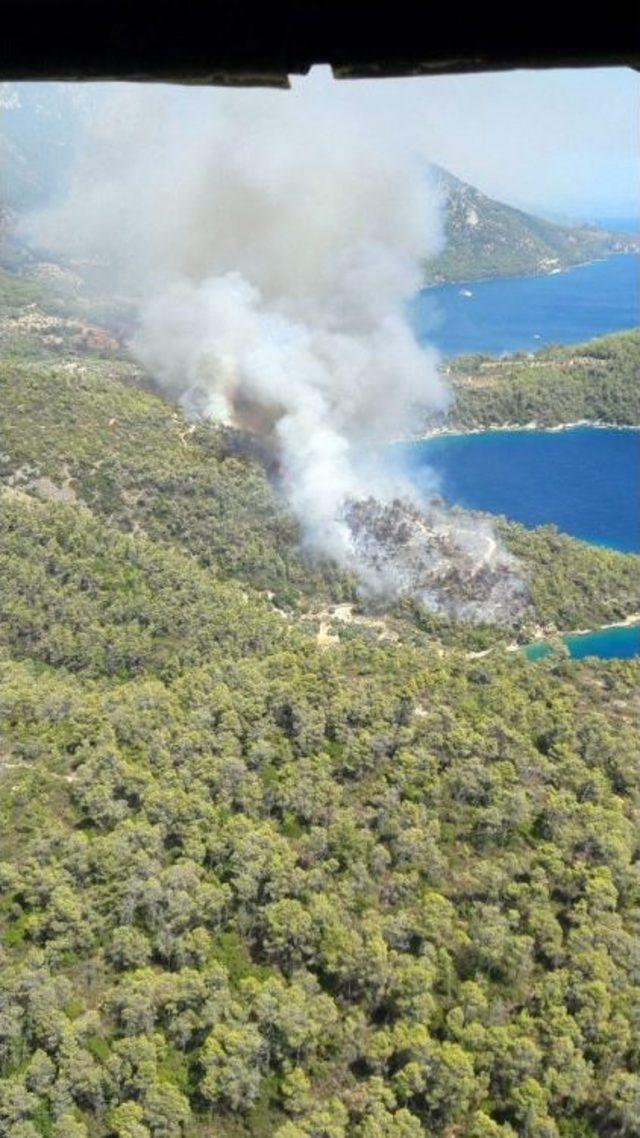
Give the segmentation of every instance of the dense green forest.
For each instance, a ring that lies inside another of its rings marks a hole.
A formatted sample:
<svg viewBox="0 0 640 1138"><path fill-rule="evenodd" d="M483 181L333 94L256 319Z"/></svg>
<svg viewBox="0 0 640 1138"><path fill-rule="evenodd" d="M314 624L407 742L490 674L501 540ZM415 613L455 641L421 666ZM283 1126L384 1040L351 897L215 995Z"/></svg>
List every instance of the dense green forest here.
<svg viewBox="0 0 640 1138"><path fill-rule="evenodd" d="M10 350L0 367L1 455L0 529L0 1137L15 1138L613 1138L640 1135L637 828L639 740L637 662L569 662L561 653L536 666L503 648L507 632L440 621L411 601L369 614L352 580L329 564L309 565L300 552L297 526L278 501L252 440L207 424L194 425L160 399L107 335L101 340L70 324L47 325L33 295L18 302L10 287L4 325ZM574 628L621 617L638 608L638 559L588 547L546 527L535 532L500 521L497 526L527 572L532 621ZM343 601L363 617L318 639L319 615ZM470 648L495 647L479 659Z"/></svg>
<svg viewBox="0 0 640 1138"><path fill-rule="evenodd" d="M143 378L129 361L89 356L55 361L8 359L0 366L0 394L3 410L3 443L0 449L0 482L46 500L64 500L89 508L94 516L127 534L142 535L192 556L202 568L214 570L217 578L238 579L270 595L279 610L306 614L343 601L359 604L355 581L330 563L311 566L300 554L297 524L278 501L258 460L251 456L251 441L209 423L189 424L179 411L135 385ZM640 610L640 578L637 558L581 543L548 526L532 531L502 519L498 526L506 546L521 559L531 602L522 627L513 631L526 638L532 625L545 625L567 630L613 622ZM452 625L405 602L386 614L406 635L408 622L448 640L482 647L506 632Z"/></svg>
<svg viewBox="0 0 640 1138"><path fill-rule="evenodd" d="M449 425L463 429L474 429L506 424L525 425L534 422L541 428L579 421L601 422L618 425L640 425L640 328L591 340L586 344L547 348L529 357L523 353L500 359L478 355L462 357L449 361L447 371L454 391L454 400L448 419Z"/></svg>

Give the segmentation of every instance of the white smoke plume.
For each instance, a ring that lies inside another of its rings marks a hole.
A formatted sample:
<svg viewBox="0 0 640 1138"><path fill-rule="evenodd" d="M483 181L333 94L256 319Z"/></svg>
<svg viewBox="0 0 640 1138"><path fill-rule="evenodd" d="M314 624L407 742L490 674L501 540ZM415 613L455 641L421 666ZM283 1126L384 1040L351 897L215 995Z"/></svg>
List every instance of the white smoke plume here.
<svg viewBox="0 0 640 1138"><path fill-rule="evenodd" d="M260 431L277 447L283 490L300 521L307 547L357 571L366 590L390 595L416 591L430 607L474 619L506 619L521 589L510 559L488 533L480 541L478 521L427 506L422 514L417 492L385 455L384 445L447 407L448 393L439 374L437 352L419 346L408 323L407 305L422 283L424 262L442 245L440 203L424 159L381 125L366 103L344 97L344 89L321 73L298 83L289 92L125 87L97 89L89 103L88 130L64 201L32 221L31 237L68 255L96 261L107 269L110 285L138 298L138 327L130 347L149 372L192 413Z"/></svg>
<svg viewBox="0 0 640 1138"><path fill-rule="evenodd" d="M298 83L288 92L110 88L89 120L89 130L65 202L37 218L33 231L43 244L110 264L118 286L136 290L140 300L139 327L131 347L145 367L192 411L234 423L248 421L273 432L280 450L283 484L311 545L348 561L352 542L341 512L345 499L372 492L383 499L399 489L382 467L361 469L363 449L393 438L406 429L410 414L444 409L447 399L434 352L418 346L407 322L405 305L421 284L423 260L439 251L442 239L439 205L423 160L379 130L374 117L341 96L339 85L320 73Z"/></svg>

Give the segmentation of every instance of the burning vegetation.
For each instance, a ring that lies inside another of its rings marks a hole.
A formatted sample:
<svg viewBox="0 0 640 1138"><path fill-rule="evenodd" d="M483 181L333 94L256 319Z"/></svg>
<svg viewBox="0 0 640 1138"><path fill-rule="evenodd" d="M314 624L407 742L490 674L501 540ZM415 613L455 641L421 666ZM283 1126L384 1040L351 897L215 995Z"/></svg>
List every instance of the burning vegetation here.
<svg viewBox="0 0 640 1138"><path fill-rule="evenodd" d="M388 504L370 497L347 503L344 516L353 538L354 555L368 588L375 593L415 597L436 613L469 621L513 625L522 615L528 600L518 561L502 548L488 523L468 513L433 503L420 509L408 500L396 498Z"/></svg>

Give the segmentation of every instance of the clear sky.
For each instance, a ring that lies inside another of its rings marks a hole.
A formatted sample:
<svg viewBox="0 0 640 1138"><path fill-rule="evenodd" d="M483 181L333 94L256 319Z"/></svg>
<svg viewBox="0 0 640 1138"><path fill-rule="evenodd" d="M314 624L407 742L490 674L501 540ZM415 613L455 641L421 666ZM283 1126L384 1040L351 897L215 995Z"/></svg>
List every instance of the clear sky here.
<svg viewBox="0 0 640 1138"><path fill-rule="evenodd" d="M640 108L640 76L628 68L532 71L374 81L342 81L342 98L367 101L381 118L391 119L395 131L403 132L414 147L490 195L528 210L585 218L600 216L634 216L640 208L640 149L638 135L638 112ZM313 72L309 79L294 82L317 82Z"/></svg>

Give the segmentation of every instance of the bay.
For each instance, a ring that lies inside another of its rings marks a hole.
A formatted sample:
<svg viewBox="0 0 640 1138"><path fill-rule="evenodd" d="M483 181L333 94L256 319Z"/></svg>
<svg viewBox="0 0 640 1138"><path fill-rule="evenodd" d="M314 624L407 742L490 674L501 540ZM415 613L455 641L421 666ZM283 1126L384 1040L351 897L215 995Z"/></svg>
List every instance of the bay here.
<svg viewBox="0 0 640 1138"><path fill-rule="evenodd" d="M631 429L577 427L560 431L498 431L456 436L442 436L402 446L412 479L428 493L434 493L434 470L441 495L451 503L505 516L530 527L550 523L576 538L627 552L640 552L640 515L638 497L640 482L640 433ZM419 340L436 345L446 355L473 353L500 355L516 352L534 352L549 344L575 343L638 325L640 305L640 257L626 254L546 276L504 279L442 286L423 290L412 303L412 319ZM600 629L566 636L563 641L571 657L631 658L640 655L640 630L639 626ZM552 645L538 641L524 649L529 660L541 659L552 650Z"/></svg>
<svg viewBox="0 0 640 1138"><path fill-rule="evenodd" d="M627 254L575 267L566 271L539 276L501 279L442 285L422 290L411 303L411 317L416 334L420 342L434 344L447 356L474 353L497 355L519 351L534 352L550 344L579 343L597 336L629 328L638 324L640 308L640 256Z"/></svg>
<svg viewBox="0 0 640 1138"><path fill-rule="evenodd" d="M416 485L432 495L435 475L440 493L449 502L495 514L502 514L529 527L552 523L562 531L586 541L627 552L640 552L640 514L637 495L640 484L640 432L629 428L576 427L558 431L518 430L492 431L469 435L445 435L405 444L400 447L409 475ZM638 626L604 628L562 638L572 659L591 657L629 659L640 655L640 630ZM523 650L530 661L542 660L554 647L548 642L535 642Z"/></svg>
<svg viewBox="0 0 640 1138"><path fill-rule="evenodd" d="M640 551L640 512L638 506L638 488L640 484L640 431L629 429L578 427L560 431L516 430L492 431L468 435L444 435L401 445L402 455L412 481L427 492L433 492L434 470L440 495L449 503L501 515L530 527L551 523L564 532L585 541L627 552Z"/></svg>
<svg viewBox="0 0 640 1138"><path fill-rule="evenodd" d="M594 656L605 659L631 659L640 656L640 625L604 628L580 634L570 634L562 639L572 659L582 659ZM550 642L541 641L527 646L524 650L526 658L532 662L543 659L554 650Z"/></svg>

